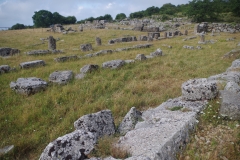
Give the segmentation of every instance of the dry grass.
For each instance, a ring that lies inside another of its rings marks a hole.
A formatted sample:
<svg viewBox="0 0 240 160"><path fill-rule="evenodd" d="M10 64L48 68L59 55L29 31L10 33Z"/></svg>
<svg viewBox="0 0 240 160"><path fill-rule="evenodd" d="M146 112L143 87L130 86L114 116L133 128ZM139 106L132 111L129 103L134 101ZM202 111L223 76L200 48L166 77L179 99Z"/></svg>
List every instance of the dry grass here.
<svg viewBox="0 0 240 160"><path fill-rule="evenodd" d="M142 44L147 42L141 42L121 43L113 45L107 45L109 39L120 37L127 35L137 36L148 34L145 33L127 30L97 30L93 29L66 35L46 32L46 29L26 29L28 30L8 31L0 31L0 47L9 47L21 49L21 54L8 58L0 58L0 65L6 64L17 68L18 71L0 75L1 96L0 99L0 148L11 144L15 145L15 150L4 158L13 159L37 159L47 144L58 137L70 132L74 131L73 122L83 115L99 111L105 109L110 109L113 113L116 125L118 124L133 105L140 110L158 106L167 99L176 97L181 95L180 85L188 79L205 77L224 72L234 59L239 57L239 55L226 59L220 58L226 53L235 48L237 41L240 38L240 33L234 35L237 40L230 42L226 42L225 39L232 36L224 33L219 36L212 37L207 35L206 40L214 39L219 41L215 44L211 44L203 45L203 50L185 50L182 45L188 45L197 46L198 39L186 41L181 40L186 36L152 42L153 46L150 48L119 52L107 55L62 63L57 63L53 59L59 56L68 55L82 55L93 52L84 53L79 50L74 50L79 48L80 44L87 43L93 43L94 52L104 49L113 49L132 46L138 44ZM88 75L82 80L73 80L68 84L64 86L50 85L46 91L27 97L17 94L10 90L9 85L11 81L15 81L21 77L38 77L47 81L49 74L57 70L72 70L75 74L79 72L80 68L89 63L101 65L103 62L116 59L134 59L138 53L148 54L156 50L157 48L161 48L165 56L159 57L142 62L138 62L126 65L120 69L115 70L101 69ZM40 38L45 38L51 35L61 40L57 42L57 49L64 49L65 53L57 55L31 56L27 56L24 52L40 49L47 49L47 43L41 45L33 46L31 45L40 43ZM38 59L44 60L48 64L44 67L20 70L18 66L21 62L36 60ZM95 46L95 36L102 38L102 46ZM163 46L163 44L172 45L172 49Z"/></svg>

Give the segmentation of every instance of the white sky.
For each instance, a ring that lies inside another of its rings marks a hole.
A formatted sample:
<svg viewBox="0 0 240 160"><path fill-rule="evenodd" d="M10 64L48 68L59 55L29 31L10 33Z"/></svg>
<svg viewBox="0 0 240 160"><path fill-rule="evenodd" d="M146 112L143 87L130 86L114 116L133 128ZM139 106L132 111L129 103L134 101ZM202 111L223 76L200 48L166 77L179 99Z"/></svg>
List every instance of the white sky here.
<svg viewBox="0 0 240 160"><path fill-rule="evenodd" d="M139 11L144 10L151 6L160 7L164 4L171 3L175 5L182 4L186 4L190 1L188 0L131 0L74 0L0 0L0 27L10 27L15 24L18 23L26 25L33 25L32 17L35 11L43 10L47 10L51 12L57 12L62 15L66 17L67 16L75 16L79 20L85 19L90 17L94 17L103 16L106 14L110 14L114 20L118 13L125 13L128 17L130 13Z"/></svg>

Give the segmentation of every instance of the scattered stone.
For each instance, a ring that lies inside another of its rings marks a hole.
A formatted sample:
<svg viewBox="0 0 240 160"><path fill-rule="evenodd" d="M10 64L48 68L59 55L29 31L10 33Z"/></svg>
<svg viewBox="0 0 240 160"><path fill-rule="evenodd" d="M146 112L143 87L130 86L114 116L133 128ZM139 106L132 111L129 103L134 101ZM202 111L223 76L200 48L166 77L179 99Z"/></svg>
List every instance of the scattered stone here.
<svg viewBox="0 0 240 160"><path fill-rule="evenodd" d="M54 24L56 25L51 25L50 28L52 32L59 32L60 33L64 31L64 29L62 25L60 24Z"/></svg>
<svg viewBox="0 0 240 160"><path fill-rule="evenodd" d="M148 55L144 56L148 59L150 59L154 58L154 56Z"/></svg>
<svg viewBox="0 0 240 160"><path fill-rule="evenodd" d="M232 71L227 71L229 72L225 72L221 74L211 76L207 79L209 80L212 81L210 80L214 81L212 80L221 81L227 81L227 82L231 81L236 83L240 83L240 72Z"/></svg>
<svg viewBox="0 0 240 160"><path fill-rule="evenodd" d="M80 45L81 52L82 51L91 51L92 49L92 45L90 44L84 44Z"/></svg>
<svg viewBox="0 0 240 160"><path fill-rule="evenodd" d="M149 32L148 35L148 37L153 37L151 38L158 39L160 37L160 33L158 32Z"/></svg>
<svg viewBox="0 0 240 160"><path fill-rule="evenodd" d="M196 46L196 49L201 50L203 48L200 46Z"/></svg>
<svg viewBox="0 0 240 160"><path fill-rule="evenodd" d="M4 57L11 56L15 55L20 53L20 50L12 48L8 48L7 47L3 48L0 48L0 56Z"/></svg>
<svg viewBox="0 0 240 160"><path fill-rule="evenodd" d="M42 60L34 60L36 61L32 61L20 63L20 68L24 69L29 68L41 66L45 66L45 62Z"/></svg>
<svg viewBox="0 0 240 160"><path fill-rule="evenodd" d="M134 107L132 107L128 113L126 115L120 124L118 128L118 132L123 135L127 133L129 131L133 129L134 129L134 128L136 124L140 119L140 121L142 120L141 115L142 113L139 111Z"/></svg>
<svg viewBox="0 0 240 160"><path fill-rule="evenodd" d="M217 83L214 81L209 81L205 78L200 78L202 79L195 79L189 80L183 83L181 88L182 90L182 95L185 100L195 101L198 100L208 100L213 99L217 96L218 92Z"/></svg>
<svg viewBox="0 0 240 160"><path fill-rule="evenodd" d="M104 68L109 68L114 69L122 67L125 63L125 61L121 60L111 60L113 61L108 61L103 63L102 66Z"/></svg>
<svg viewBox="0 0 240 160"><path fill-rule="evenodd" d="M94 145L96 144L96 137L90 132L88 132L84 130L75 130L74 132L70 133L58 138L52 142L48 144L41 155L39 160L47 160L68 159L72 159L81 160L85 159L90 152L94 149Z"/></svg>
<svg viewBox="0 0 240 160"><path fill-rule="evenodd" d="M40 55L51 54L51 53L55 54L59 53L63 53L63 50L35 50L31 51L25 53L28 55Z"/></svg>
<svg viewBox="0 0 240 160"><path fill-rule="evenodd" d="M229 52L225 54L224 54L223 58L229 58L234 55L237 54L239 54L240 53L240 49L236 49L232 50Z"/></svg>
<svg viewBox="0 0 240 160"><path fill-rule="evenodd" d="M98 52L97 52L93 54L97 56L102 55L109 54L113 53L113 50L101 50Z"/></svg>
<svg viewBox="0 0 240 160"><path fill-rule="evenodd" d="M96 40L96 45L100 46L102 43L101 44L101 39L98 37L96 37L95 42Z"/></svg>
<svg viewBox="0 0 240 160"><path fill-rule="evenodd" d="M148 42L152 42L153 40L153 38L152 37L148 37Z"/></svg>
<svg viewBox="0 0 240 160"><path fill-rule="evenodd" d="M52 73L51 73L49 77L49 81L53 83L56 83L60 85L64 85L68 83L73 77L73 72L71 71L56 71Z"/></svg>
<svg viewBox="0 0 240 160"><path fill-rule="evenodd" d="M222 98L222 100L219 114L223 116L226 116L233 120L240 120L240 102L239 104L240 98L240 93L236 93L229 91L227 91L223 90L225 91L220 91L220 95Z"/></svg>
<svg viewBox="0 0 240 160"><path fill-rule="evenodd" d="M0 74L6 73L10 72L11 69L9 65L1 65L0 68Z"/></svg>
<svg viewBox="0 0 240 160"><path fill-rule="evenodd" d="M96 55L91 53L89 54L87 54L82 57L88 58L93 57Z"/></svg>
<svg viewBox="0 0 240 160"><path fill-rule="evenodd" d="M0 148L0 156L8 153L14 149L14 145L11 145L7 146L3 147L5 148Z"/></svg>
<svg viewBox="0 0 240 160"><path fill-rule="evenodd" d="M205 44L206 43L205 40L205 34L202 33L198 35L200 36L200 42L199 40L198 44Z"/></svg>
<svg viewBox="0 0 240 160"><path fill-rule="evenodd" d="M237 46L240 46L240 43L238 43Z"/></svg>
<svg viewBox="0 0 240 160"><path fill-rule="evenodd" d="M135 48L150 48L151 45L152 47L152 44L143 44L141 45L142 44L133 46Z"/></svg>
<svg viewBox="0 0 240 160"><path fill-rule="evenodd" d="M125 63L129 64L130 63L135 63L135 60L125 60L124 59Z"/></svg>
<svg viewBox="0 0 240 160"><path fill-rule="evenodd" d="M84 130L84 131L93 133L96 137L97 139L99 138L107 135L108 136L113 135L115 132L115 126L111 111L109 110L103 110L101 111L96 113L85 115L81 117L76 121L74 122L74 126L76 130Z"/></svg>
<svg viewBox="0 0 240 160"><path fill-rule="evenodd" d="M100 67L98 65L90 64L83 66L80 70L81 73L90 73L95 70L96 70Z"/></svg>
<svg viewBox="0 0 240 160"><path fill-rule="evenodd" d="M183 48L187 49L194 50L194 46L192 46L184 45Z"/></svg>
<svg viewBox="0 0 240 160"><path fill-rule="evenodd" d="M192 37L188 37L184 39L182 40L185 41L197 38L197 36L190 36Z"/></svg>
<svg viewBox="0 0 240 160"><path fill-rule="evenodd" d="M138 60L143 61L141 60L146 60L147 59L145 55L143 54L138 54L135 59Z"/></svg>
<svg viewBox="0 0 240 160"><path fill-rule="evenodd" d="M140 41L147 41L148 39L148 37L144 35L140 35L139 38Z"/></svg>
<svg viewBox="0 0 240 160"><path fill-rule="evenodd" d="M168 36L168 32L164 32L164 38L167 38Z"/></svg>
<svg viewBox="0 0 240 160"><path fill-rule="evenodd" d="M150 55L154 57L157 56L162 56L163 54L161 49L159 48L154 52L150 53Z"/></svg>
<svg viewBox="0 0 240 160"><path fill-rule="evenodd" d="M73 56L66 56L54 58L54 61L59 62L63 62L71 60L75 60L79 58L75 55L71 55Z"/></svg>
<svg viewBox="0 0 240 160"><path fill-rule="evenodd" d="M51 50L56 50L56 40L52 37L54 36L49 36L48 43L48 49Z"/></svg>
<svg viewBox="0 0 240 160"><path fill-rule="evenodd" d="M125 36L127 37L118 38L109 40L108 44L113 44L123 42L128 42L137 41L137 38L134 36Z"/></svg>
<svg viewBox="0 0 240 160"><path fill-rule="evenodd" d="M208 30L208 23L207 22L203 22L199 24L198 24L195 31L196 33L200 33L205 32L205 34Z"/></svg>
<svg viewBox="0 0 240 160"><path fill-rule="evenodd" d="M82 32L83 32L83 26L81 24L79 27L79 31Z"/></svg>
<svg viewBox="0 0 240 160"><path fill-rule="evenodd" d="M188 30L185 30L184 35L188 36L186 35L188 35Z"/></svg>
<svg viewBox="0 0 240 160"><path fill-rule="evenodd" d="M48 84L43 80L39 78L33 77L29 77L31 78L18 78L16 82L11 82L10 84L10 88L13 90L15 90L15 92L23 95L29 95L34 94L38 92L43 91L46 89Z"/></svg>
<svg viewBox="0 0 240 160"><path fill-rule="evenodd" d="M77 74L75 77L75 79L83 79L84 78L86 74L84 73L79 73L81 74Z"/></svg>
<svg viewBox="0 0 240 160"><path fill-rule="evenodd" d="M227 38L226 41L233 41L237 38L235 37L230 37L232 38Z"/></svg>

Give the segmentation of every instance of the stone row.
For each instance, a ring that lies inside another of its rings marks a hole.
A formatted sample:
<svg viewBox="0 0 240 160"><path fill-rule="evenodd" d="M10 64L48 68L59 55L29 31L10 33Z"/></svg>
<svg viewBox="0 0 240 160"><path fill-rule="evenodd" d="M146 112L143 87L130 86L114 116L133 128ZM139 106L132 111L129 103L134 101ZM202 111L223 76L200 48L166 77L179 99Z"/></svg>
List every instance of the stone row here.
<svg viewBox="0 0 240 160"><path fill-rule="evenodd" d="M126 158L126 160L164 159L175 160L178 153L182 151L190 140L190 133L194 131L198 122L197 118L199 113L205 108L209 100L216 98L219 92L221 95L221 104L219 116L229 117L231 119L236 120L240 120L240 86L238 85L240 82L240 72L236 72L235 69L240 67L240 60L238 59L232 62L232 66L224 73L207 78L191 79L183 83L181 87L182 91L182 96L174 99L170 99L159 106L142 112L133 107L130 110L123 119L118 128L115 128L114 121L112 117L111 111L107 110L83 116L74 122L75 131L73 132L58 138L52 142L46 147L41 155L40 159L53 159L60 156L64 158L81 159L87 158L87 156L93 149L97 141L97 139L105 135L110 135L116 132L120 133L122 135L114 146L127 152L132 157ZM224 89L220 91L218 87L218 83L227 83ZM114 157L108 157L103 160L116 160ZM99 160L103 158L93 157L89 160ZM174 109L177 107L181 108L176 111Z"/></svg>

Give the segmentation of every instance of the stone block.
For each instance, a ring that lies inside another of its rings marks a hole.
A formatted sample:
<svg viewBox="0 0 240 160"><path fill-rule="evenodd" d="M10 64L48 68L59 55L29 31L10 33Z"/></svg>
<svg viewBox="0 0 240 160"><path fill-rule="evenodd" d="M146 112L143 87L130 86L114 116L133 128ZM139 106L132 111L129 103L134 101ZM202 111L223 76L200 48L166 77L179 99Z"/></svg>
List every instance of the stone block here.
<svg viewBox="0 0 240 160"><path fill-rule="evenodd" d="M113 61L108 61L103 63L102 66L104 68L109 68L114 69L122 67L125 63L125 61L121 60L111 60Z"/></svg>
<svg viewBox="0 0 240 160"><path fill-rule="evenodd" d="M53 83L57 83L58 84L63 85L67 84L71 79L72 81L73 76L73 72L71 71L56 71L52 73L51 73L49 77L49 81Z"/></svg>
<svg viewBox="0 0 240 160"><path fill-rule="evenodd" d="M20 68L25 69L35 67L41 66L45 66L45 61L41 60L34 60L36 61L32 61L20 63Z"/></svg>

